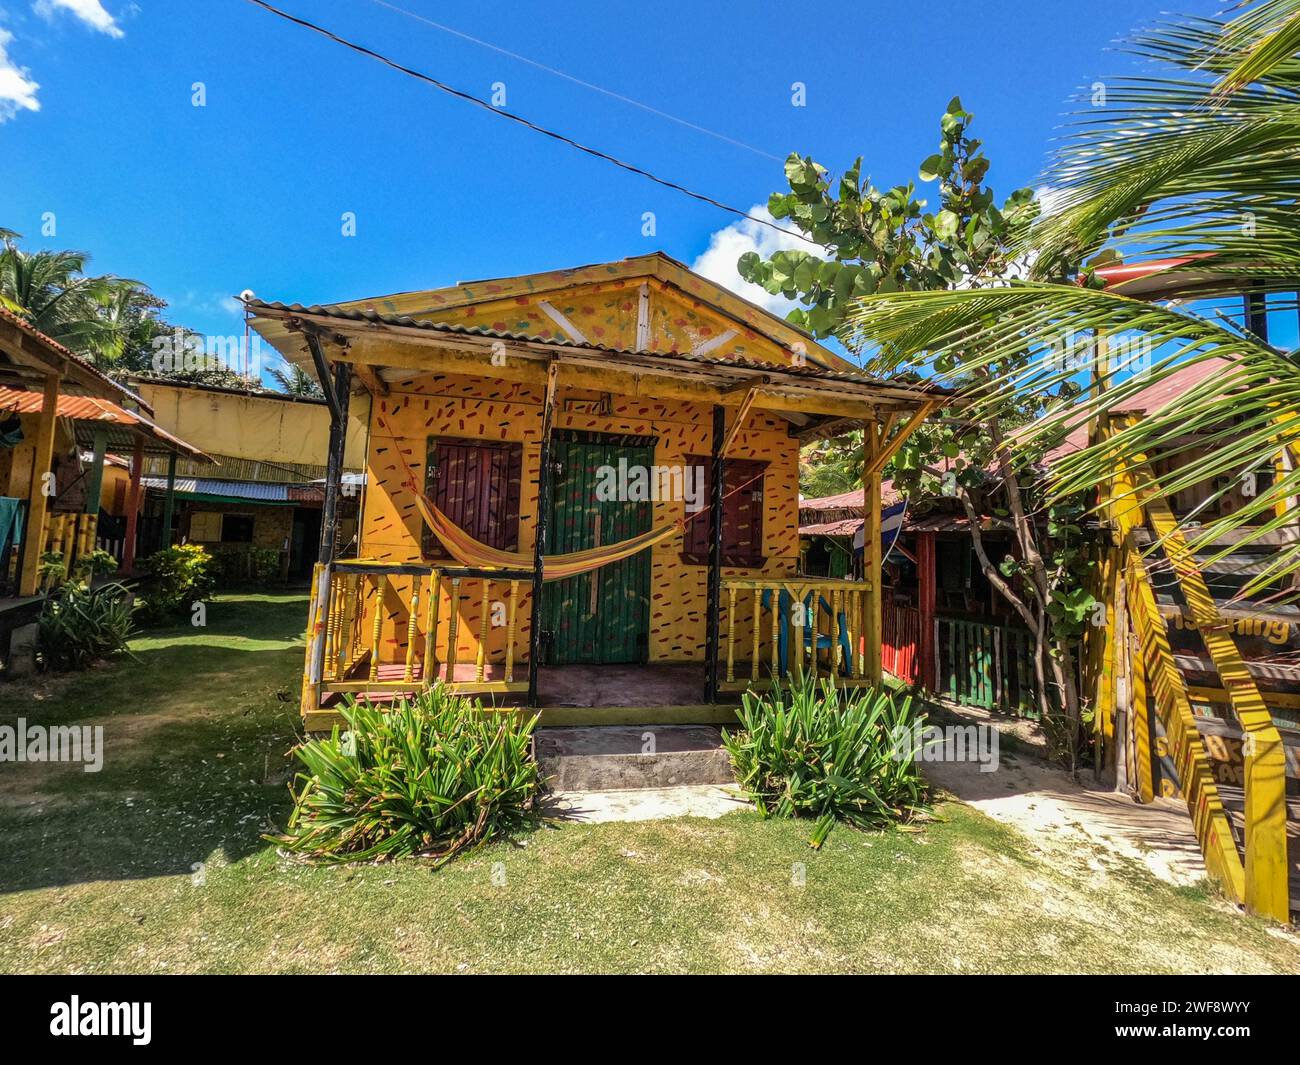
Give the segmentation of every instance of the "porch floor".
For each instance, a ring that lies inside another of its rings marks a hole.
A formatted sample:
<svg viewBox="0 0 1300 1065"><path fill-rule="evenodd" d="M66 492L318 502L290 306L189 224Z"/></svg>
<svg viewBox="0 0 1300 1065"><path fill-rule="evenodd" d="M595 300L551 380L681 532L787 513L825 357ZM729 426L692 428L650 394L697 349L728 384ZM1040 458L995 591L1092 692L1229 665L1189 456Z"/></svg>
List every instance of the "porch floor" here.
<svg viewBox="0 0 1300 1065"><path fill-rule="evenodd" d="M704 668L702 664L682 663L653 663L624 665L592 665L578 664L542 667L539 673L539 700L543 706L559 708L651 708L697 706L704 702ZM478 679L476 664L472 662L457 663L451 680L470 684ZM380 665L377 680L383 683L399 682L405 673L402 664ZM401 694L388 690L355 693L357 697L376 703L392 701ZM504 681L504 665L485 664L484 680L490 682ZM524 699L512 693L496 697L499 704L510 705L523 703ZM527 681L527 663L515 663L515 681ZM342 699L337 693L330 693L323 702L326 707L336 706ZM413 672L412 692L418 689L422 680L418 663ZM448 681L446 664L438 672L439 680Z"/></svg>
<svg viewBox="0 0 1300 1065"><path fill-rule="evenodd" d="M538 693L542 705L552 707L662 707L696 705L704 702L704 669L702 664L676 663L652 663L625 665L570 665L542 667L539 672Z"/></svg>

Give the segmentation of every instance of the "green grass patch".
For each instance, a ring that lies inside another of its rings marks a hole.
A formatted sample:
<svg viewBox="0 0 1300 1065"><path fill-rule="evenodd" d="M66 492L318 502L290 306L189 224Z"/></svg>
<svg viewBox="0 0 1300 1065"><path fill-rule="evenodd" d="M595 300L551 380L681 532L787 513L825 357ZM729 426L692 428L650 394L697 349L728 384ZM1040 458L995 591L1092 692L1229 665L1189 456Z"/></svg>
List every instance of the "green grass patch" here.
<svg viewBox="0 0 1300 1065"><path fill-rule="evenodd" d="M1168 887L1134 862L1079 853L1077 860L1042 860L1022 835L961 805L942 804L937 823L871 832L837 828L818 852L807 847L808 822L763 820L755 813L626 824L544 825L511 841L490 844L435 871L421 861L322 867L285 859L260 837L286 824L305 612L303 595L221 595L209 606L206 630L180 625L133 640L133 657L53 686L0 686L1 722L104 724L107 753L103 773L88 775L75 766L2 765L0 775L0 970L23 972L591 972L1056 972L1300 971L1300 951L1294 939L1228 910L1210 891Z"/></svg>

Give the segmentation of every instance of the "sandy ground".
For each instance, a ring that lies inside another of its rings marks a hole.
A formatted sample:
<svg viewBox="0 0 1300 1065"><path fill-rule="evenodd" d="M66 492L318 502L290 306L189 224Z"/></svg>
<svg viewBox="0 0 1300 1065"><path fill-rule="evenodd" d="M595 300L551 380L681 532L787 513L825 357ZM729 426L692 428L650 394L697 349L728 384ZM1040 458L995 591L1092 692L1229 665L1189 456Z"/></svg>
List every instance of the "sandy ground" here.
<svg viewBox="0 0 1300 1065"><path fill-rule="evenodd" d="M1029 755L1003 752L997 770L983 774L975 762L927 762L923 771L933 784L1000 822L1014 826L1026 834L1040 850L1050 853L1065 847L1077 851L1081 844L1137 859L1161 880L1177 885L1197 884L1208 874L1184 803L1162 798L1144 806L1108 789L1075 783L1067 773Z"/></svg>

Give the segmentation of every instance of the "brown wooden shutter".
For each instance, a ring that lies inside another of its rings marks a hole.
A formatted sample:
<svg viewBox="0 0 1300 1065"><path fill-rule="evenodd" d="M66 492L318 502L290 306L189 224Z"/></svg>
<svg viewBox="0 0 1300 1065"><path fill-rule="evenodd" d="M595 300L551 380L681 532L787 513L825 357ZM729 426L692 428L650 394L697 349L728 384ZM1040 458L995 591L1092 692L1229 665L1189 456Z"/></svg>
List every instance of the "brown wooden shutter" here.
<svg viewBox="0 0 1300 1065"><path fill-rule="evenodd" d="M425 492L449 519L477 540L489 546L504 550L517 550L522 462L522 444L446 437L429 437L425 476ZM443 559L450 557L436 536L427 527L423 530L422 545L423 557Z"/></svg>
<svg viewBox="0 0 1300 1065"><path fill-rule="evenodd" d="M763 508L766 461L729 459L725 462L723 510L723 565L748 568L763 566ZM687 463L704 467L704 492L705 508L691 517L684 531L682 557L689 563L707 565L709 552L709 508L712 496L712 462L708 457L688 456Z"/></svg>

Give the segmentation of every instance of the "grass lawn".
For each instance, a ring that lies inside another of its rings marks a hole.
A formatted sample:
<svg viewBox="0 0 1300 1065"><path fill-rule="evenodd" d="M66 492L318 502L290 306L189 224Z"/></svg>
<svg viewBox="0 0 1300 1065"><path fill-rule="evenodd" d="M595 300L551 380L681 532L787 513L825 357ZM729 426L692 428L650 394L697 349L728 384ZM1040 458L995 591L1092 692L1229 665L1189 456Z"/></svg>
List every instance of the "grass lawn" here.
<svg viewBox="0 0 1300 1065"><path fill-rule="evenodd" d="M941 805L943 821L918 830L867 835L837 827L821 853L806 848L807 823L764 822L753 814L632 824L542 826L515 842L494 844L435 873L418 863L320 869L282 860L260 835L288 815L285 751L294 743L305 604L303 595L225 595L210 606L207 629L177 628L136 640L134 658L80 676L0 686L0 722L104 724L107 753L102 773L62 765L0 763L0 970L25 972L758 971L996 972L1083 971L1300 971L1300 949L1293 938L1231 911L1209 892L1166 887L1139 865L1106 853L1045 860L1019 835L958 804Z"/></svg>

